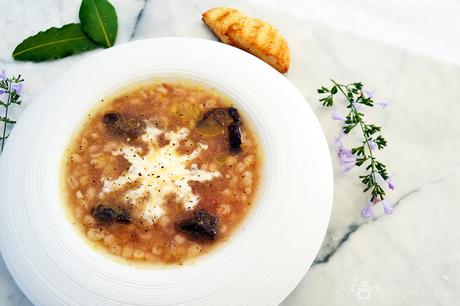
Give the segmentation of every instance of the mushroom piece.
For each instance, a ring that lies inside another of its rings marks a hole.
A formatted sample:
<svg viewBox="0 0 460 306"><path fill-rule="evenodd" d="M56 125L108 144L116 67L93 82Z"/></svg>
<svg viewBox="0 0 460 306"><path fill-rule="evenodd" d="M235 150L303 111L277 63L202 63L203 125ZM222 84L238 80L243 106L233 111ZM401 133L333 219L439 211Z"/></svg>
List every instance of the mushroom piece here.
<svg viewBox="0 0 460 306"><path fill-rule="evenodd" d="M133 116L126 114L121 114L117 112L109 112L103 115L103 122L106 127L113 135L125 137L132 139L134 139L143 134L145 130L145 122Z"/></svg>
<svg viewBox="0 0 460 306"><path fill-rule="evenodd" d="M241 135L240 124L234 122L228 126L228 133L229 147L230 151L235 152L240 152L241 150L241 143L242 145Z"/></svg>
<svg viewBox="0 0 460 306"><path fill-rule="evenodd" d="M192 216L181 221L176 224L177 229L182 232L191 240L202 242L208 242L213 241L217 238L218 232L218 218L205 210L198 210L193 212Z"/></svg>
<svg viewBox="0 0 460 306"><path fill-rule="evenodd" d="M233 107L226 108L215 108L210 110L204 114L201 120L197 123L196 128L198 132L203 135L211 137L224 134L226 130L228 135L229 150L232 152L240 152L242 143L240 125L241 127L241 119L237 109Z"/></svg>
<svg viewBox="0 0 460 306"><path fill-rule="evenodd" d="M106 223L111 223L115 222L128 224L132 222L131 217L128 211L123 209L111 207L111 206L103 204L99 204L93 209L92 214L99 222Z"/></svg>

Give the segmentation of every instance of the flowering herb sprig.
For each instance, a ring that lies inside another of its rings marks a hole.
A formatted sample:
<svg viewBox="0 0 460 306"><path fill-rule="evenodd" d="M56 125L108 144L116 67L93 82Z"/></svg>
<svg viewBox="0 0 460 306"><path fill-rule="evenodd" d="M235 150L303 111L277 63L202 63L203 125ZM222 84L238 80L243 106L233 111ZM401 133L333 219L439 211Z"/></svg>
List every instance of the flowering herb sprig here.
<svg viewBox="0 0 460 306"><path fill-rule="evenodd" d="M1 140L0 149L0 153L4 150L5 142L9 135L8 133L8 127L16 123L17 122L8 117L10 108L13 105L20 105L22 101L20 100L20 96L22 89L23 84L21 83L24 81L21 77L21 75L9 78L6 75L4 70L0 74L0 105L4 110L3 115L0 115L0 121L3 125L0 131L0 142Z"/></svg>
<svg viewBox="0 0 460 306"><path fill-rule="evenodd" d="M342 94L345 98L347 102L348 115L344 118L336 111L332 113L333 120L343 120L342 135L335 139L335 143L339 149L338 154L340 162L344 171L348 171L354 166L365 166L366 174L358 176L365 187L363 192L370 192L371 196L370 201L366 207L362 210L362 216L367 217L372 217L372 205L382 201L385 213L390 214L393 209L384 201L385 191L378 181L385 181L390 189L396 188L391 181L387 171L386 166L375 157L375 151L380 150L386 147L387 142L381 134L381 127L374 124L367 123L364 119L363 111L365 107L373 107L375 103L373 99L373 93L364 89L361 82L352 83L345 85L332 80L333 86L330 88L322 87L317 90L319 94L323 95L320 101L324 106L329 107L333 106L335 95ZM343 145L341 140L343 136L349 133L356 128L359 129L363 136L361 144L351 149L346 149ZM387 102L379 102L383 109L387 106Z"/></svg>

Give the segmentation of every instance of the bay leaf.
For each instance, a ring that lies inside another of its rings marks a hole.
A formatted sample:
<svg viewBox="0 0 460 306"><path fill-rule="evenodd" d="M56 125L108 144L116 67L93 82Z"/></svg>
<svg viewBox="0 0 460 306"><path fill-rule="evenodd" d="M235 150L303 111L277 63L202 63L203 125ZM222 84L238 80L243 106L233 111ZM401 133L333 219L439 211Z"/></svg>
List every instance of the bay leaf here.
<svg viewBox="0 0 460 306"><path fill-rule="evenodd" d="M83 31L92 39L100 45L107 48L113 46L117 35L118 23L116 11L109 1L105 0L83 0L80 7L79 16L82 26Z"/></svg>
<svg viewBox="0 0 460 306"><path fill-rule="evenodd" d="M33 36L27 38L15 48L12 55L15 60L39 62L61 58L97 48L99 46L86 36L82 29L80 24L72 23L74 24L67 24L60 28L51 28L45 31L40 32Z"/></svg>

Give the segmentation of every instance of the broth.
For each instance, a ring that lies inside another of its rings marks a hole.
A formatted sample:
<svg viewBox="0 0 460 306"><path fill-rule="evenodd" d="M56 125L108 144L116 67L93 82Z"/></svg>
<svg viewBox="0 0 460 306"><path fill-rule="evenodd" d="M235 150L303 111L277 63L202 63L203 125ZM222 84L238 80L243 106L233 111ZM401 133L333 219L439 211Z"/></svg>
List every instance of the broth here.
<svg viewBox="0 0 460 306"><path fill-rule="evenodd" d="M158 81L138 85L125 90L101 103L88 116L66 150L63 177L65 199L74 223L90 242L115 255L130 261L169 264L180 264L208 252L231 235L246 216L252 205L259 185L261 162L260 146L254 132L229 99L216 90L189 81L162 82Z"/></svg>

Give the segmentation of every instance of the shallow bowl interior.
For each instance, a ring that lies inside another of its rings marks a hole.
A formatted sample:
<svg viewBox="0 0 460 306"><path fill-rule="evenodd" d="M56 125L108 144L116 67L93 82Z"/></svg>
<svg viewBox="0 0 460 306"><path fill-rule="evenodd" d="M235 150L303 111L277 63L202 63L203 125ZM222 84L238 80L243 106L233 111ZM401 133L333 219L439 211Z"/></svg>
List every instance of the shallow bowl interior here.
<svg viewBox="0 0 460 306"><path fill-rule="evenodd" d="M285 78L263 62L240 50L216 42L187 38L161 38L134 42L116 47L94 55L71 69L28 108L15 128L1 159L0 198L1 202L0 221L2 232L0 243L2 254L13 277L31 301L39 305L162 305L166 304L215 305L221 303L243 305L274 305L280 302L298 283L314 259L323 238L329 219L332 197L332 174L328 149L321 129L313 113L301 95ZM173 77L190 78L216 87L234 100L254 125L261 141L265 156L264 177L256 207L244 226L231 241L205 258L193 264L169 269L147 268L122 264L89 247L70 224L61 201L59 186L60 162L69 139L96 101L124 85L150 77Z"/></svg>

